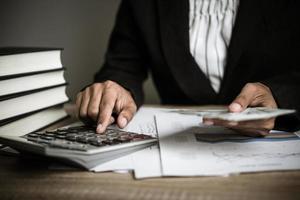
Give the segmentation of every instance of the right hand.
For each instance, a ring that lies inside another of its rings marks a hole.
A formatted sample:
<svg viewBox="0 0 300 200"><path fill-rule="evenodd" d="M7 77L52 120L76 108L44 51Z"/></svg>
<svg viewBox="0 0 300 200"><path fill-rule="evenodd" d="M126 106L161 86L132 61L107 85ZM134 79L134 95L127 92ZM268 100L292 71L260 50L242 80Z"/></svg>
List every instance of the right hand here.
<svg viewBox="0 0 300 200"><path fill-rule="evenodd" d="M241 134L253 137L259 137L268 135L275 125L275 118L266 119L260 120L253 120L237 122L235 121L222 120L218 119L205 119L204 117L203 122L204 124L209 125L222 126L233 130Z"/></svg>
<svg viewBox="0 0 300 200"><path fill-rule="evenodd" d="M96 133L103 133L106 129L108 125L112 124L115 120L112 115L113 113L117 113L117 124L120 128L124 128L132 118L137 111L137 107L129 91L125 89L121 86L115 82L109 80L102 83L95 83L84 90L77 95L76 103L77 111L77 117L83 121L91 119L97 123Z"/></svg>

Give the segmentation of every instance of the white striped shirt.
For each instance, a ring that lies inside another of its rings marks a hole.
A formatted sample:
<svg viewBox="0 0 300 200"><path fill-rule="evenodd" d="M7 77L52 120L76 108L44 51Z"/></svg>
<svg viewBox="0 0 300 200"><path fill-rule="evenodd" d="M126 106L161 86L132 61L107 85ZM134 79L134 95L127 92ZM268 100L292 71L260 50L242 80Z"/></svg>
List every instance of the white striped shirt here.
<svg viewBox="0 0 300 200"><path fill-rule="evenodd" d="M190 51L196 62L200 68L208 78L213 88L218 93L224 73L225 63L226 65L227 50L229 45L237 11L239 2L239 0L189 0L189 25L190 47Z"/></svg>

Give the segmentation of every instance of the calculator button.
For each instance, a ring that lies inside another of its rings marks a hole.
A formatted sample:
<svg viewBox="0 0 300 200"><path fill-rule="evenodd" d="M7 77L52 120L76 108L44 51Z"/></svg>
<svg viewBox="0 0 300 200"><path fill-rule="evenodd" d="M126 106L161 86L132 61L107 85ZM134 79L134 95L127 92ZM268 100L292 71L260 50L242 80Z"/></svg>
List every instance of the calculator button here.
<svg viewBox="0 0 300 200"><path fill-rule="evenodd" d="M40 136L45 134L42 132L36 132L34 133Z"/></svg>
<svg viewBox="0 0 300 200"><path fill-rule="evenodd" d="M61 127L63 128L59 128L56 130L60 132L61 131L65 131L69 129L66 127Z"/></svg>
<svg viewBox="0 0 300 200"><path fill-rule="evenodd" d="M58 135L65 135L71 132L63 131L59 131L55 133Z"/></svg>
<svg viewBox="0 0 300 200"><path fill-rule="evenodd" d="M36 142L37 144L38 138L30 137L29 138L28 136L27 140L32 142Z"/></svg>
<svg viewBox="0 0 300 200"><path fill-rule="evenodd" d="M66 137L67 140L76 141L77 137L79 137L79 135L74 133L69 133L71 134L67 134Z"/></svg>
<svg viewBox="0 0 300 200"><path fill-rule="evenodd" d="M125 137L121 137L117 139L119 140L123 143L129 142L130 140L130 138Z"/></svg>
<svg viewBox="0 0 300 200"><path fill-rule="evenodd" d="M55 133L57 131L55 130L47 130L46 133Z"/></svg>
<svg viewBox="0 0 300 200"><path fill-rule="evenodd" d="M76 141L84 143L87 143L89 138L95 138L93 137L80 136L76 138Z"/></svg>
<svg viewBox="0 0 300 200"><path fill-rule="evenodd" d="M85 127L81 126L77 126L79 127L69 127L68 130L70 131L74 130L73 131L77 130L75 131L86 130Z"/></svg>
<svg viewBox="0 0 300 200"><path fill-rule="evenodd" d="M49 140L41 139L42 138L37 138L36 142L42 144L48 144L51 142Z"/></svg>
<svg viewBox="0 0 300 200"><path fill-rule="evenodd" d="M65 148L63 149L78 150L84 151L88 148L87 147L86 145L78 144L70 142L62 141L53 141L48 144L52 147Z"/></svg>
<svg viewBox="0 0 300 200"><path fill-rule="evenodd" d="M80 132L79 134L84 136L87 137L95 136L97 134L90 132Z"/></svg>
<svg viewBox="0 0 300 200"><path fill-rule="evenodd" d="M114 144L113 143L113 142L114 141L107 140L103 141L103 144L110 145Z"/></svg>
<svg viewBox="0 0 300 200"><path fill-rule="evenodd" d="M46 133L43 135L50 137L55 137L55 134L53 133Z"/></svg>
<svg viewBox="0 0 300 200"><path fill-rule="evenodd" d="M27 136L32 138L36 138L40 136L39 135L35 133L29 133Z"/></svg>
<svg viewBox="0 0 300 200"><path fill-rule="evenodd" d="M55 137L59 139L66 139L66 135L58 135L58 133Z"/></svg>
<svg viewBox="0 0 300 200"><path fill-rule="evenodd" d="M100 134L96 135L97 138L106 139L108 137L105 135Z"/></svg>
<svg viewBox="0 0 300 200"><path fill-rule="evenodd" d="M90 138L89 140L88 138L88 143L95 146L104 146L107 145L103 143L104 140L97 138Z"/></svg>
<svg viewBox="0 0 300 200"><path fill-rule="evenodd" d="M44 135L40 137L41 139L48 140L53 140L55 138L51 137L47 136L48 135Z"/></svg>

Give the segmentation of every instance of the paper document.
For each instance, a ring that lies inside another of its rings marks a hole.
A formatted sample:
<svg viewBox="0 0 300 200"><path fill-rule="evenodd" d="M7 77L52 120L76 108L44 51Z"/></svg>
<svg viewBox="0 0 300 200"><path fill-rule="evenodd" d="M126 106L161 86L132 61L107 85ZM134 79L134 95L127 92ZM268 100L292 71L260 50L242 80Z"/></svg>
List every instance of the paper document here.
<svg viewBox="0 0 300 200"><path fill-rule="evenodd" d="M203 117L208 118L214 118L223 120L234 121L243 121L254 120L267 119L276 117L284 115L291 114L296 112L296 110L288 109L278 109L263 107L254 107L252 108L248 108L242 112L238 113L231 113L227 111L215 112L208 113L203 116Z"/></svg>
<svg viewBox="0 0 300 200"><path fill-rule="evenodd" d="M150 178L154 177L158 177L162 176L161 166L159 150L159 147L160 146L156 145L149 148L136 153L133 155L134 165L134 175L136 179Z"/></svg>
<svg viewBox="0 0 300 200"><path fill-rule="evenodd" d="M117 158L113 160L106 162L95 167L91 169L90 170L90 171L97 172L117 171L120 170L133 170L134 168L132 158L132 154L129 154L122 157Z"/></svg>
<svg viewBox="0 0 300 200"><path fill-rule="evenodd" d="M295 134L289 134L273 131L267 138L257 138L241 137L231 130L220 127L208 126L204 126L198 122L202 119L198 116L187 115L185 116L176 114L156 114L156 122L158 131L162 169L163 176L193 176L198 175L202 176L221 175L227 175L232 173L265 171L276 170L283 170L300 169L300 138ZM208 139L210 133L214 139ZM222 134L222 137L216 137L216 135ZM227 138L223 136L230 135L231 137Z"/></svg>

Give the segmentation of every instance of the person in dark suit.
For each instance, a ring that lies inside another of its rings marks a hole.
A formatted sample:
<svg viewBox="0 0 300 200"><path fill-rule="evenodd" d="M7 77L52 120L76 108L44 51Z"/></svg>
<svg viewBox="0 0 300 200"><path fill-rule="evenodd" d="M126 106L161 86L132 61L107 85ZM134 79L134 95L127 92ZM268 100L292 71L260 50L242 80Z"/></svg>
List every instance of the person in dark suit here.
<svg viewBox="0 0 300 200"><path fill-rule="evenodd" d="M97 132L102 133L107 126L115 121L122 128L126 126L143 102L143 94L142 85L148 73L152 73L153 79L163 104L191 104L195 105L212 104L226 104L231 112L240 112L250 106L264 106L274 108L291 108L300 110L300 61L299 57L300 49L300 3L296 0L151 0L123 0L118 11L115 26L111 35L104 65L95 76L95 82L87 87L78 94L76 102L79 117L83 119L90 118L97 122ZM118 114L117 120L111 116L113 112Z"/></svg>

